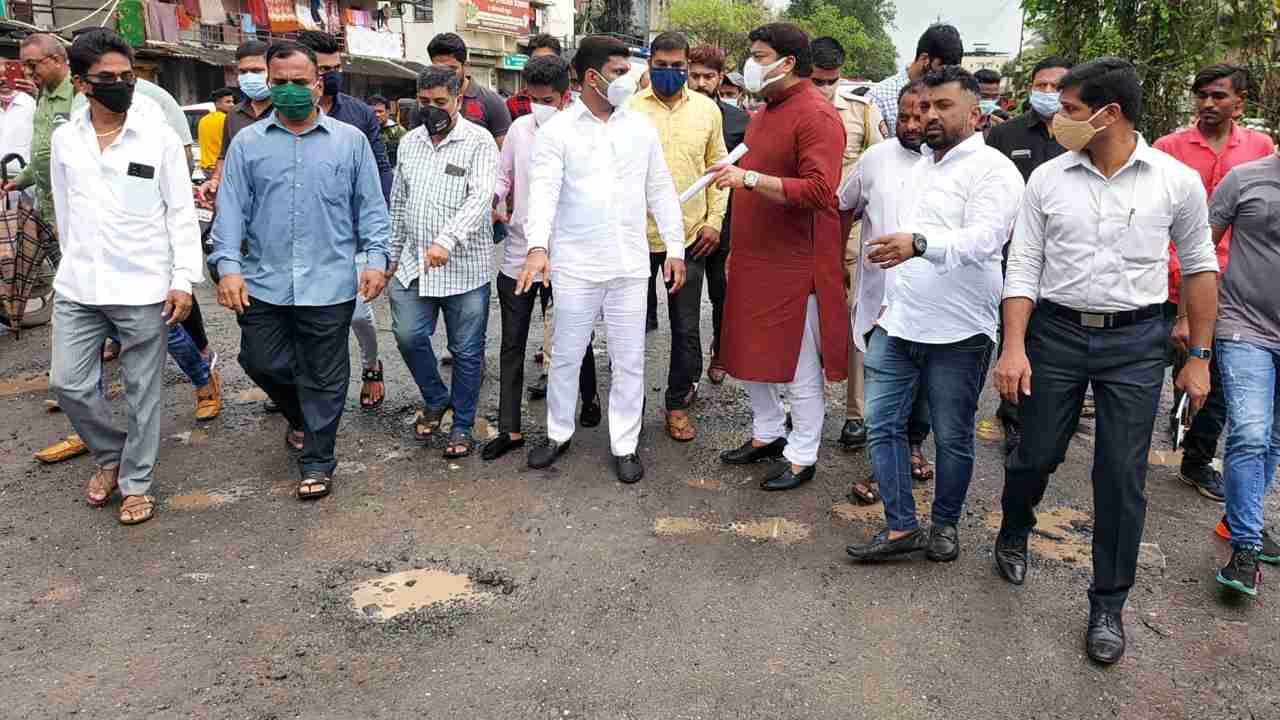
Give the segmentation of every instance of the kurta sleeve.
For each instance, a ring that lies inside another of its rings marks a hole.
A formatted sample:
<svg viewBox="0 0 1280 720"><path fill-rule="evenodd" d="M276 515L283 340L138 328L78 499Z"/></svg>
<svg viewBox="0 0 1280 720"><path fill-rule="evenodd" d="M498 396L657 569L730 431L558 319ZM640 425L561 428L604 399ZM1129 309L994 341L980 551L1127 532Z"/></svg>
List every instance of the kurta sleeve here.
<svg viewBox="0 0 1280 720"><path fill-rule="evenodd" d="M832 110L807 117L796 123L797 165L799 176L781 178L784 194L789 205L815 209L834 206L836 201L836 190L839 186L842 166L842 154L830 150L844 146L844 129Z"/></svg>

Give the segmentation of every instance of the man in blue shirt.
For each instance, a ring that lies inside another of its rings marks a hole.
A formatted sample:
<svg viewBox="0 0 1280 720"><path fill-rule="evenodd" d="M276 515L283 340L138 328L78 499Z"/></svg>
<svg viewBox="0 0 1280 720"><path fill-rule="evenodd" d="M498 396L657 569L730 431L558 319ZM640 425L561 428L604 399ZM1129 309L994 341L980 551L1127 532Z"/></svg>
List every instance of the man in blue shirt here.
<svg viewBox="0 0 1280 720"><path fill-rule="evenodd" d="M240 363L250 377L279 405L290 424L287 445L301 452L299 499L314 499L328 494L332 483L336 434L346 399L350 375L347 337L357 293L367 302L377 297L384 287L390 224L374 157L364 133L319 112L315 104L322 90L314 51L293 42L273 44L266 57L274 110L271 115L237 134L228 151L218 196L212 259L219 271L219 303L237 312L242 332ZM356 282L356 254L366 253L369 265Z"/></svg>

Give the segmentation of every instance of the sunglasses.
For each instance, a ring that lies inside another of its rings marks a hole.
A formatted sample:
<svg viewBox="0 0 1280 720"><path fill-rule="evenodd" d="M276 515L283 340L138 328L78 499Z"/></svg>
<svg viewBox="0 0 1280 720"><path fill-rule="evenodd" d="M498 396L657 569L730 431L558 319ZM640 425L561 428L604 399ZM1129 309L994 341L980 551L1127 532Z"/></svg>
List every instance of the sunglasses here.
<svg viewBox="0 0 1280 720"><path fill-rule="evenodd" d="M840 80L838 77L834 79L811 79L811 81L814 85L822 87L827 87L832 86L837 84Z"/></svg>

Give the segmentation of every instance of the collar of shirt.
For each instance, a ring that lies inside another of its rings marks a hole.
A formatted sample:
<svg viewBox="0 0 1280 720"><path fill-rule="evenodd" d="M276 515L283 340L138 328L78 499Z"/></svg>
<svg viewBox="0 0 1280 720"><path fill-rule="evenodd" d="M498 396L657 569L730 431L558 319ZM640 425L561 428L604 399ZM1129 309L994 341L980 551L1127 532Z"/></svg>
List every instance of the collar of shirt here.
<svg viewBox="0 0 1280 720"><path fill-rule="evenodd" d="M337 122L323 112L318 112L314 122L297 135L306 135L318 129L321 129L328 133L332 131L331 123ZM285 132L295 134L281 122L277 114L273 111L270 115L267 123L264 124L263 131L264 133L272 127L276 127Z"/></svg>
<svg viewBox="0 0 1280 720"><path fill-rule="evenodd" d="M69 73L60 84L53 90L48 90L42 89L40 99L48 101L59 100L69 100L73 98L75 94L75 90Z"/></svg>
<svg viewBox="0 0 1280 720"><path fill-rule="evenodd" d="M650 86L638 92L636 96L639 101L645 101L650 102L672 113L677 112L681 107L689 102L688 88L682 90L674 105L670 105L656 94Z"/></svg>
<svg viewBox="0 0 1280 720"><path fill-rule="evenodd" d="M1136 144L1134 151L1126 162L1111 177L1116 178L1136 163L1152 164L1159 159L1158 155L1159 151L1150 147L1140 133L1135 132ZM1091 156L1081 151L1066 151L1067 158L1064 162L1064 169L1069 170L1079 167L1084 168L1107 181L1106 177L1092 162Z"/></svg>
<svg viewBox="0 0 1280 720"><path fill-rule="evenodd" d="M453 125L448 134L437 143L433 142L430 135L425 131L417 134L412 138L432 151L438 151L453 143L465 141L467 130L461 129L463 124L469 122L459 113L456 117ZM410 140L412 136L406 135L402 142Z"/></svg>
<svg viewBox="0 0 1280 720"><path fill-rule="evenodd" d="M126 114L122 130L108 147L124 142L127 134L145 134L144 131L153 129L142 116L147 113L147 108L139 104ZM74 112L71 120L76 131L81 134L92 147L97 147L97 131L92 124L90 113L90 106L86 105Z"/></svg>
<svg viewBox="0 0 1280 720"><path fill-rule="evenodd" d="M1191 144L1198 145L1212 151L1212 148L1200 129L1197 124L1188 128L1188 140ZM1232 122L1232 126L1228 135L1228 139L1224 149L1238 146L1243 140L1243 132L1238 124Z"/></svg>
<svg viewBox="0 0 1280 720"><path fill-rule="evenodd" d="M934 152L926 145L922 147L922 154L929 166L939 166L956 162L978 151L986 145L982 133L976 132L969 137L946 152L941 160L936 160Z"/></svg>
<svg viewBox="0 0 1280 720"><path fill-rule="evenodd" d="M584 119L593 122L603 125L627 120L632 113L623 107L614 108L607 120L600 120L587 106L587 105L579 100L565 112L569 113L575 122L582 122Z"/></svg>
<svg viewBox="0 0 1280 720"><path fill-rule="evenodd" d="M766 98L766 103L768 108L772 108L779 107L791 98L796 96L808 90L813 84L806 79L803 79L789 88L786 88L771 98Z"/></svg>

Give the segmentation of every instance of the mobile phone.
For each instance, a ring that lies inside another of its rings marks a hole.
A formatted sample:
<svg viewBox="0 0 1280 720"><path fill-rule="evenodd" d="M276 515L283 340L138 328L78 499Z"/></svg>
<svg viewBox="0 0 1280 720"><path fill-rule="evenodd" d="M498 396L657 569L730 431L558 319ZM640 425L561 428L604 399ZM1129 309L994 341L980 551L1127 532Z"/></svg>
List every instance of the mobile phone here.
<svg viewBox="0 0 1280 720"><path fill-rule="evenodd" d="M8 88L17 90L18 86L17 81L25 80L25 72L21 63L17 61L10 60L6 60L4 64L4 72L3 81Z"/></svg>

